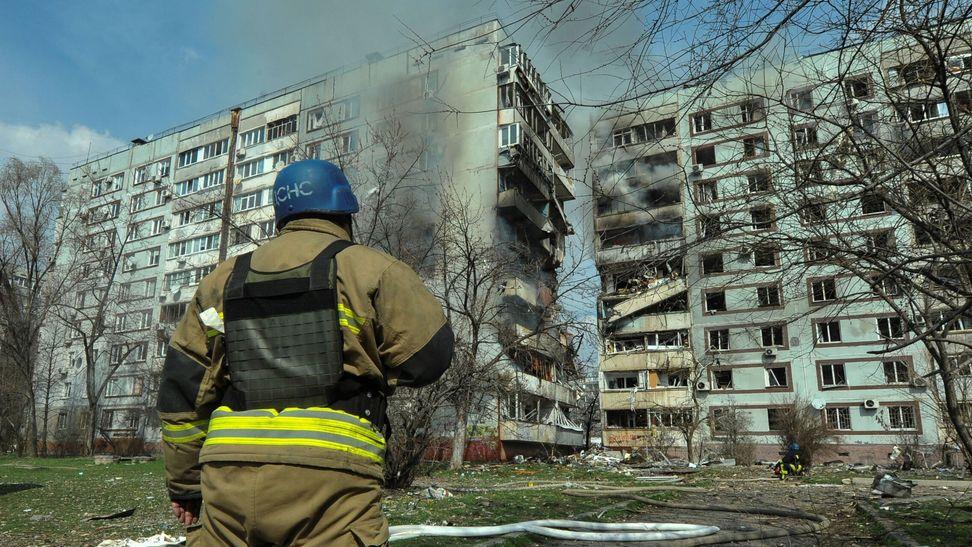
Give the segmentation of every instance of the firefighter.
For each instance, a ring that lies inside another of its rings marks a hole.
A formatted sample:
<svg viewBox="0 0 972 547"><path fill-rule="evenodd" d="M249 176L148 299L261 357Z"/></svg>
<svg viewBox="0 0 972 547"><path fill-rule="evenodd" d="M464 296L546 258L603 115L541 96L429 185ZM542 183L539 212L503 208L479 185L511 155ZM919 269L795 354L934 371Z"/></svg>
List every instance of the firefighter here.
<svg viewBox="0 0 972 547"><path fill-rule="evenodd" d="M775 474L782 480L786 480L787 476L791 474L798 475L803 475L803 466L800 457L800 445L795 441L788 444L787 449L783 457L776 464Z"/></svg>
<svg viewBox="0 0 972 547"><path fill-rule="evenodd" d="M278 235L255 251L227 259L203 279L169 343L159 393L167 487L175 516L187 526L200 522L201 529L190 534L189 545L381 545L388 540L387 523L379 507L386 432L386 396L397 386L419 387L436 381L451 363L454 337L440 306L412 269L383 253L351 242L351 217L360 207L341 169L327 161L307 160L288 165L278 175L272 189Z"/></svg>

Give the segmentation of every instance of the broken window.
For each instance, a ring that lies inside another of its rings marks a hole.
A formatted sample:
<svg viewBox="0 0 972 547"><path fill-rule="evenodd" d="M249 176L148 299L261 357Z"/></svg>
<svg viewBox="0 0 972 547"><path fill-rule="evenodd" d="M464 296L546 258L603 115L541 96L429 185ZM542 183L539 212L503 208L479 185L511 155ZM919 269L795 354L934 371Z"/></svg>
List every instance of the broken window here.
<svg viewBox="0 0 972 547"><path fill-rule="evenodd" d="M803 90L798 90L790 93L790 103L793 108L801 111L808 112L813 109L814 105L812 90L808 89Z"/></svg>
<svg viewBox="0 0 972 547"><path fill-rule="evenodd" d="M646 333L645 341L646 349L665 349L681 347L688 347L690 338L687 330L680 330L676 331L667 331Z"/></svg>
<svg viewBox="0 0 972 547"><path fill-rule="evenodd" d="M715 145L711 145L709 146L701 147L694 150L693 152L695 159L694 163L706 166L717 164L716 158Z"/></svg>
<svg viewBox="0 0 972 547"><path fill-rule="evenodd" d="M766 207L751 210L751 225L754 230L762 230L769 229L773 227L774 218L773 209Z"/></svg>
<svg viewBox="0 0 972 547"><path fill-rule="evenodd" d="M883 363L883 369L886 383L890 384L903 383L908 383L910 380L910 372L906 363L902 361L887 361Z"/></svg>
<svg viewBox="0 0 972 547"><path fill-rule="evenodd" d="M862 214L877 214L887 212L886 203L883 198L875 194L863 194L860 199Z"/></svg>
<svg viewBox="0 0 972 547"><path fill-rule="evenodd" d="M958 355L947 356L947 361L949 365L949 368L954 375L961 376L972 376L972 353L962 353Z"/></svg>
<svg viewBox="0 0 972 547"><path fill-rule="evenodd" d="M777 408L769 408L767 411L767 415L768 431L780 431L783 427L785 409Z"/></svg>
<svg viewBox="0 0 972 547"><path fill-rule="evenodd" d="M853 130L854 136L857 140L863 140L868 137L872 137L877 136L878 130L878 115L874 110L857 114L851 116L851 120L854 126Z"/></svg>
<svg viewBox="0 0 972 547"><path fill-rule="evenodd" d="M806 248L807 260L811 263L827 261L833 257L833 249L825 241L814 241L808 243Z"/></svg>
<svg viewBox="0 0 972 547"><path fill-rule="evenodd" d="M803 161L799 161L794 164L795 169L796 185L799 188L812 184L817 184L823 181L823 173L819 161L808 160Z"/></svg>
<svg viewBox="0 0 972 547"><path fill-rule="evenodd" d="M267 123L266 132L268 141L283 137L295 133L297 130L297 115L295 114L284 118Z"/></svg>
<svg viewBox="0 0 972 547"><path fill-rule="evenodd" d="M703 255L702 260L702 268L703 274L710 274L723 272L724 268L723 257L722 253L714 253Z"/></svg>
<svg viewBox="0 0 972 547"><path fill-rule="evenodd" d="M613 428L626 428L647 427L648 424L646 411L642 409L636 410L606 410L605 415L606 427Z"/></svg>
<svg viewBox="0 0 972 547"><path fill-rule="evenodd" d="M711 130L713 128L711 112L702 113L693 115L693 129L695 133L699 133Z"/></svg>
<svg viewBox="0 0 972 547"><path fill-rule="evenodd" d="M825 387L830 387L843 386L847 385L845 370L845 365L842 363L833 363L829 364L821 364L821 371L822 385Z"/></svg>
<svg viewBox="0 0 972 547"><path fill-rule="evenodd" d="M758 307L775 307L781 305L781 296L779 286L772 286L768 287L757 287L757 297Z"/></svg>
<svg viewBox="0 0 972 547"><path fill-rule="evenodd" d="M889 229L888 231L866 234L864 235L866 251L870 254L875 254L891 252L894 248L892 233Z"/></svg>
<svg viewBox="0 0 972 547"><path fill-rule="evenodd" d="M629 128L623 129L615 130L613 134L613 143L615 147L625 146L632 144L632 130Z"/></svg>
<svg viewBox="0 0 972 547"><path fill-rule="evenodd" d="M676 370L672 371L667 371L665 385L669 387L685 387L687 384L688 373L684 370Z"/></svg>
<svg viewBox="0 0 972 547"><path fill-rule="evenodd" d="M871 82L869 77L858 77L845 80L844 85L845 92L848 98L858 99L867 97L871 95Z"/></svg>
<svg viewBox="0 0 972 547"><path fill-rule="evenodd" d="M826 205L822 203L805 203L799 210L801 220L803 223L810 224L820 222L826 220Z"/></svg>
<svg viewBox="0 0 972 547"><path fill-rule="evenodd" d="M766 144L766 139L762 135L757 137L751 137L743 139L743 158L752 158L766 154L768 150Z"/></svg>
<svg viewBox="0 0 972 547"><path fill-rule="evenodd" d="M606 350L609 354L639 351L643 351L645 348L645 343L642 337L635 338L607 340L606 343Z"/></svg>
<svg viewBox="0 0 972 547"><path fill-rule="evenodd" d="M879 296L896 296L899 292L898 287L894 279L887 277L882 274L873 274L869 281L872 287L872 291Z"/></svg>
<svg viewBox="0 0 972 547"><path fill-rule="evenodd" d="M763 106L761 100L753 100L740 104L740 122L743 124L748 124L763 118Z"/></svg>
<svg viewBox="0 0 972 547"><path fill-rule="evenodd" d="M676 126L674 117L648 123L635 127L640 141L645 142L663 139L674 135Z"/></svg>
<svg viewBox="0 0 972 547"><path fill-rule="evenodd" d="M754 266L759 267L774 266L778 265L778 248L774 245L764 245L766 244L754 246L753 254Z"/></svg>
<svg viewBox="0 0 972 547"><path fill-rule="evenodd" d="M793 136L794 146L798 149L806 149L818 145L817 130L815 126L805 126L796 128L793 131Z"/></svg>
<svg viewBox="0 0 972 547"><path fill-rule="evenodd" d="M835 300L837 297L835 279L831 278L812 282L811 286L812 290L812 300L815 302L821 302Z"/></svg>
<svg viewBox="0 0 972 547"><path fill-rule="evenodd" d="M697 183L697 190L698 200L700 204L705 204L710 203L718 199L717 185L716 181L705 181Z"/></svg>
<svg viewBox="0 0 972 547"><path fill-rule="evenodd" d="M850 411L849 407L830 407L825 409L825 418L828 428L834 430L851 430Z"/></svg>
<svg viewBox="0 0 972 547"><path fill-rule="evenodd" d="M687 423L691 423L693 415L692 410L661 410L653 409L648 411L649 424L653 427L677 427Z"/></svg>
<svg viewBox="0 0 972 547"><path fill-rule="evenodd" d="M729 350L730 348L729 329L720 329L718 330L711 330L707 332L708 338L708 346L710 350Z"/></svg>
<svg viewBox="0 0 972 547"><path fill-rule="evenodd" d="M899 317L884 317L880 318L877 318L878 331L882 338L889 339L899 339L904 337L904 328L902 319Z"/></svg>
<svg viewBox="0 0 972 547"><path fill-rule="evenodd" d="M940 100L935 102L926 102L914 103L898 108L898 114L901 119L914 123L931 120L944 118L949 115L948 103Z"/></svg>
<svg viewBox="0 0 972 547"><path fill-rule="evenodd" d="M889 419L889 423L890 429L901 430L916 428L916 411L914 406L908 405L902 405L900 406L890 406L886 407Z"/></svg>
<svg viewBox="0 0 972 547"><path fill-rule="evenodd" d="M715 291L705 293L705 308L707 312L722 311L726 311L726 296L724 291Z"/></svg>
<svg viewBox="0 0 972 547"><path fill-rule="evenodd" d="M633 389L639 387L638 374L637 372L629 372L627 373L605 373L605 378L607 386L607 389Z"/></svg>
<svg viewBox="0 0 972 547"><path fill-rule="evenodd" d="M780 347L785 346L784 333L784 327L781 325L772 325L761 328L761 343L762 347Z"/></svg>
<svg viewBox="0 0 972 547"><path fill-rule="evenodd" d="M771 367L766 369L767 375L767 387L786 387L789 385L787 371L786 367Z"/></svg>
<svg viewBox="0 0 972 547"><path fill-rule="evenodd" d="M817 338L818 343L832 343L841 341L840 321L831 321L829 322L821 322L816 324Z"/></svg>
<svg viewBox="0 0 972 547"><path fill-rule="evenodd" d="M714 389L733 389L732 369L725 369L723 370L714 370L712 373Z"/></svg>
<svg viewBox="0 0 972 547"><path fill-rule="evenodd" d="M703 238L711 238L722 234L723 230L721 219L719 216L702 216L699 220L701 234Z"/></svg>
<svg viewBox="0 0 972 547"><path fill-rule="evenodd" d="M771 177L769 173L764 171L760 171L758 172L747 174L747 178L749 193L754 193L767 191L771 191Z"/></svg>

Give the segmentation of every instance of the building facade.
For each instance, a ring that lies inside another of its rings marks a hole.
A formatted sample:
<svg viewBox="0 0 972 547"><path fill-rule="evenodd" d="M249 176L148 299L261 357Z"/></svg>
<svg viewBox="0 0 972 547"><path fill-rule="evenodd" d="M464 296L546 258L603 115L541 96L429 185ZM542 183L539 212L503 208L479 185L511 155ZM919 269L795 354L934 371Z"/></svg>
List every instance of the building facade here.
<svg viewBox="0 0 972 547"><path fill-rule="evenodd" d="M894 445L934 447L947 438L933 366L922 344L903 344L915 335L908 326L927 317L927 310L901 314L921 298L892 286L870 258L881 251L906 263L918 263L928 242L902 214L901 204L913 199L909 177L888 171L886 186L907 196L894 207L858 182L885 167L878 158L907 151L921 131L949 125L941 97L914 75L919 54L903 40L893 40L804 57L786 64L753 64L705 89L685 88L599 114L594 133L596 262L600 274L599 323L603 339L600 367L604 446L628 449L671 445L670 433L688 420L699 423L698 445L720 444L719 418L731 408L745 416L747 436L758 442L761 457L776 459L782 409L796 402L817 412L837 438L833 456L850 461L885 462ZM972 52L955 50L945 59L958 105L967 104ZM839 260L835 255L841 247L870 253L868 261ZM960 161L954 151L934 160L941 165ZM968 326L954 323L950 333L961 337ZM871 159L877 160L864 175L854 173ZM843 180L854 192L841 194Z"/></svg>
<svg viewBox="0 0 972 547"><path fill-rule="evenodd" d="M574 370L565 335L542 328L557 291L555 269L563 259L565 239L572 231L564 213L564 202L573 199L571 133L543 80L520 47L511 41L496 20L472 25L418 47L367 56L367 62L334 71L157 134L133 140L130 145L85 161L70 171L70 186L87 197L84 202L93 283L88 295L80 290L76 301L78 328L65 342L62 403L50 427L52 432L69 430L86 398L83 388L83 322L90 320L91 295L103 297L97 278L113 283L108 331L91 356L102 376L112 370L99 409L100 434L109 437L140 437L157 442L158 428L145 422L151 412L169 333L184 313L198 283L222 258L249 251L274 234L271 188L277 171L294 160L306 158L330 159L344 166L368 210L386 182L373 166L388 162L393 147L404 155L413 153L411 176L421 180L414 201L427 204L445 185L488 213L477 220L476 229L520 253L524 267L506 283L499 298L519 332L540 332L505 352L504 364L521 379L511 401L492 401L481 425L491 425L501 451L540 445L579 446L580 429L565 417L578 398L569 382ZM117 269L99 262L97 258L119 254ZM434 218L434 204L420 216ZM401 143L388 144L389 135L397 135Z"/></svg>

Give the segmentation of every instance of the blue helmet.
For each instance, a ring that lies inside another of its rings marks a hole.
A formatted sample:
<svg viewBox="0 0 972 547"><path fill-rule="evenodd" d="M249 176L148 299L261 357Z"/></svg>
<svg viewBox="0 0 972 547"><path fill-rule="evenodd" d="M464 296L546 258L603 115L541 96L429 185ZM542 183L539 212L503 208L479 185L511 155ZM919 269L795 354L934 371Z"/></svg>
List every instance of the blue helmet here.
<svg viewBox="0 0 972 547"><path fill-rule="evenodd" d="M294 216L309 213L316 213L332 215L353 214L359 212L359 204L345 175L339 167L330 162L322 160L302 160L287 166L276 177L273 189L273 197L276 225L278 229Z"/></svg>

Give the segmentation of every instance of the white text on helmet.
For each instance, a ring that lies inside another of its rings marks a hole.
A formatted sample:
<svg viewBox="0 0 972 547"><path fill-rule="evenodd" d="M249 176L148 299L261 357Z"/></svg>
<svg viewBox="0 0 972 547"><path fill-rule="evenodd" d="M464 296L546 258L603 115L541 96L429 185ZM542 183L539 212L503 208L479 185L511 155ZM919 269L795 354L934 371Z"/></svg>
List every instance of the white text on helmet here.
<svg viewBox="0 0 972 547"><path fill-rule="evenodd" d="M298 183L293 183L279 187L275 191L275 200L278 204L288 201L289 199L313 195L312 185L310 181L303 181Z"/></svg>

